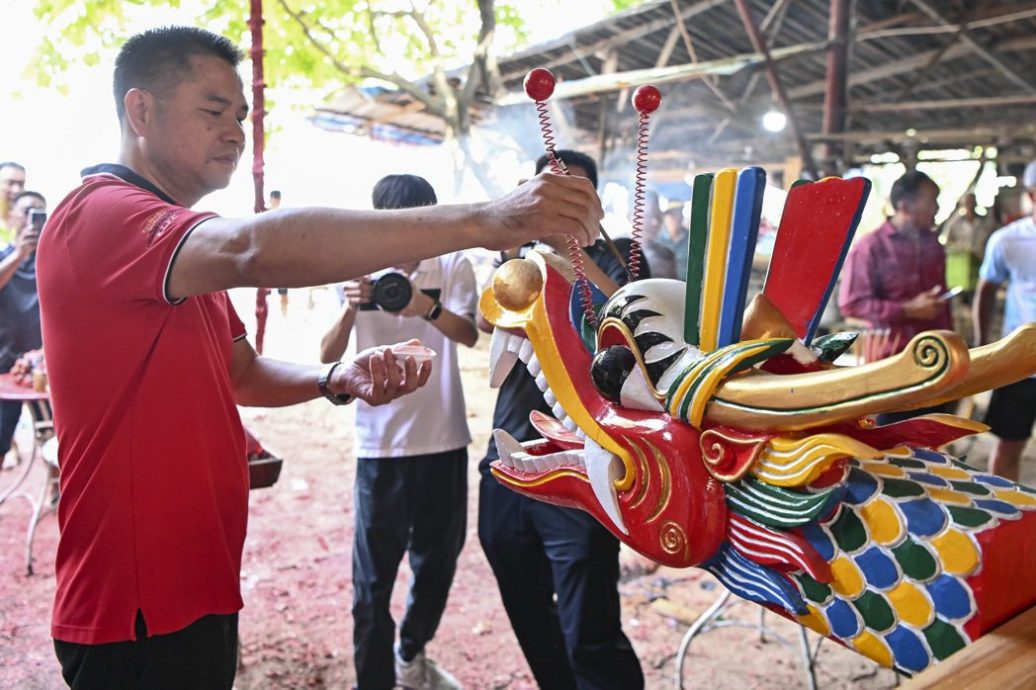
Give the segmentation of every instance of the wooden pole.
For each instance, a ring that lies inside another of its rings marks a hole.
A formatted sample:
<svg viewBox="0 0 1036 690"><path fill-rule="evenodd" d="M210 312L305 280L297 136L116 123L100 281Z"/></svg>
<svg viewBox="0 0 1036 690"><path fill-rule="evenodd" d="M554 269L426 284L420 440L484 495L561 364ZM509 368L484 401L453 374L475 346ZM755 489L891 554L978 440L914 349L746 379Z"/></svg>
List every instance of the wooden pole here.
<svg viewBox="0 0 1036 690"><path fill-rule="evenodd" d="M818 170L808 143L800 127L779 77L777 70L764 39L754 21L747 0L734 0L749 38L756 52L762 56L771 90L774 96L784 111L804 164L814 180L819 178Z"/></svg>
<svg viewBox="0 0 1036 690"><path fill-rule="evenodd" d="M849 0L830 0L829 38L833 41L827 56L827 89L825 93L822 129L824 134L842 133L845 129L846 119L848 43L849 18ZM834 167L835 162L843 153L841 144L829 141L823 147L823 156L825 167Z"/></svg>

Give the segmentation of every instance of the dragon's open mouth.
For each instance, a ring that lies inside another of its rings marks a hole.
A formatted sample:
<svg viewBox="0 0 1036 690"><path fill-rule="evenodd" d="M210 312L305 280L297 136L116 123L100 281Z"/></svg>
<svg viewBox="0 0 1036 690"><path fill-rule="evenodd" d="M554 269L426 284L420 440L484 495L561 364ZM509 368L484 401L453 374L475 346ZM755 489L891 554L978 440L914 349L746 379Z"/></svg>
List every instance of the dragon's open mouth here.
<svg viewBox="0 0 1036 690"><path fill-rule="evenodd" d="M494 435L500 459L493 466L493 472L502 481L518 489L529 490L547 483L566 478L588 483L604 512L620 532L627 533L619 508L616 485L627 476L621 457L599 445L565 410L574 410L575 414L592 422L593 418L567 375L561 379L567 390L561 393L564 406L553 389L530 340L522 334L498 328L494 330L490 351L490 383L499 386L519 360L526 367L554 414L554 418L539 412L533 412L530 421L543 438L521 444L504 430L495 430ZM585 392L594 397L595 406L602 407L607 403L591 388ZM595 421L590 430L604 434ZM547 367L553 369L558 361Z"/></svg>

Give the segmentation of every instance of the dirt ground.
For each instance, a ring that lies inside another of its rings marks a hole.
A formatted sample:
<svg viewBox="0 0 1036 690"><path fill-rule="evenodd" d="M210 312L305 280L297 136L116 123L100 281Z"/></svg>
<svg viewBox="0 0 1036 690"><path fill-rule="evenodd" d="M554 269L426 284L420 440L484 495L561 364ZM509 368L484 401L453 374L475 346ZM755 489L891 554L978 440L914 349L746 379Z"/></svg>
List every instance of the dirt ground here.
<svg viewBox="0 0 1036 690"><path fill-rule="evenodd" d="M286 460L279 482L273 487L252 492L249 531L241 580L245 604L240 621L242 656L237 689L349 688L353 680L350 610L353 458L351 452L351 409L336 409L322 400L291 408L242 411L247 427ZM427 653L456 675L468 689L521 690L535 687L507 620L476 534L477 462L485 448L496 393L486 383L488 336L474 349L465 351L461 358L473 444L470 449L468 535L442 624ZM12 499L0 507L0 687L31 690L63 687L48 633L57 527L53 512L42 518L35 546L36 575L25 576L24 539L31 508L26 500ZM688 623L711 604L723 590L710 576L698 570L662 570L626 578L621 586L624 627L640 657L649 688L674 688L677 648ZM771 640L762 642L755 631L729 626L696 639L686 659L684 688L806 688L799 652L797 627L768 613L765 622L792 644L791 649ZM328 291L291 291L287 317L280 315L276 296L272 295L267 354L296 361L315 361L317 341L334 314L335 303ZM820 688L888 688L897 685L894 673L827 641L818 649L817 676ZM403 564L394 594L394 616L401 616L409 571ZM730 620L758 621L759 607L745 603L732 608ZM39 466L26 484L36 493L44 477ZM10 483L12 470L0 473L0 491ZM243 316L251 310L245 295L238 304Z"/></svg>

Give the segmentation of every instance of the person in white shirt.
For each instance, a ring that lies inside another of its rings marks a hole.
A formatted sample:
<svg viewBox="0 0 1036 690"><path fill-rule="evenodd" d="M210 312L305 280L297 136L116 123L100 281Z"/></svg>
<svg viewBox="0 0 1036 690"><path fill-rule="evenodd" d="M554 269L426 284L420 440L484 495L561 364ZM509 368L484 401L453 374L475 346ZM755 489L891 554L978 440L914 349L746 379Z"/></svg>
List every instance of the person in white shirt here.
<svg viewBox="0 0 1036 690"><path fill-rule="evenodd" d="M453 677L425 656L424 647L433 637L443 613L466 531L468 426L457 358L457 342L472 347L479 337L475 321L477 290L473 266L465 254L459 252L401 265L340 286L344 309L321 341L321 359L329 363L341 358L354 331L359 351L372 344L417 338L436 353L429 382L411 395L376 408L357 402L355 445L357 459L353 561L354 659L359 689L461 687ZM433 187L420 176L390 175L377 182L372 194L375 209L395 209L434 205L437 201ZM389 609L392 589L403 554L407 553L413 575L397 644L394 648L395 626ZM374 298L374 288L385 276L398 281L401 273L411 285L411 298L399 306Z"/></svg>

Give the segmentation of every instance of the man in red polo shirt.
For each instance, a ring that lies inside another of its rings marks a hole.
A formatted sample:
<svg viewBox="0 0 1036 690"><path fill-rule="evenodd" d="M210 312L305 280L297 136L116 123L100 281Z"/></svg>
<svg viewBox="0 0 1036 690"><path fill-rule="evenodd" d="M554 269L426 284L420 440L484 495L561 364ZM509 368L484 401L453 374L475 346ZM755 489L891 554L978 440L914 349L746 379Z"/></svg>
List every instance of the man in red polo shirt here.
<svg viewBox="0 0 1036 690"><path fill-rule="evenodd" d="M408 358L401 369L387 347L364 351L348 364L334 363L322 369L277 362L256 356L224 291L240 286L297 287L340 282L387 267L478 245L501 250L549 233L571 233L584 245L595 239L602 209L586 180L544 175L497 201L482 204L368 212L315 209L278 210L243 219L225 219L189 209L208 193L227 185L242 153L247 106L235 67L242 56L231 42L200 29L173 27L136 35L123 46L116 63L114 89L122 136L119 164L94 167L56 209L39 245L39 286L45 346L60 452L62 501L52 633L65 680L74 688L232 688L235 666L240 564L247 519L247 468L238 405L283 406L323 396L340 405L356 396L372 404L383 404L424 384L431 369Z"/></svg>

